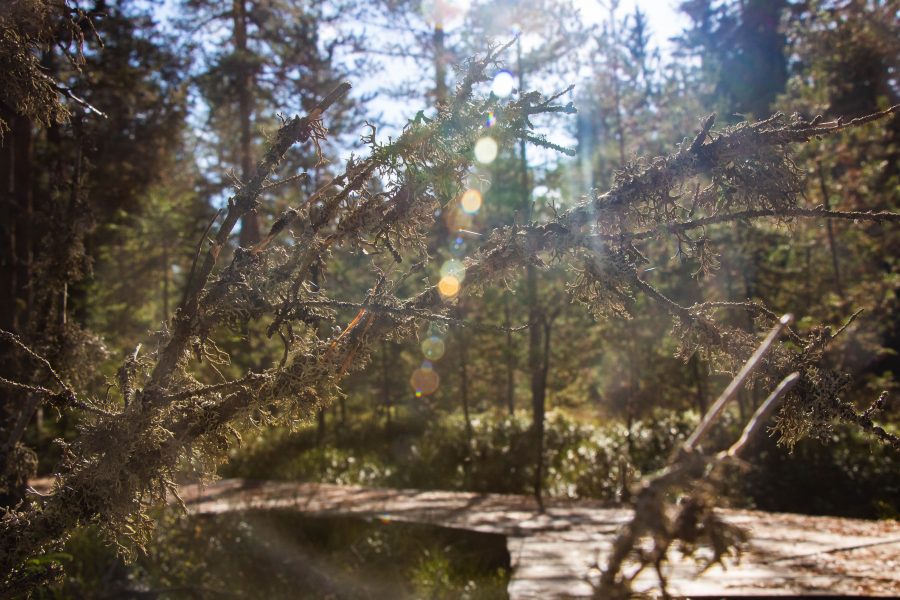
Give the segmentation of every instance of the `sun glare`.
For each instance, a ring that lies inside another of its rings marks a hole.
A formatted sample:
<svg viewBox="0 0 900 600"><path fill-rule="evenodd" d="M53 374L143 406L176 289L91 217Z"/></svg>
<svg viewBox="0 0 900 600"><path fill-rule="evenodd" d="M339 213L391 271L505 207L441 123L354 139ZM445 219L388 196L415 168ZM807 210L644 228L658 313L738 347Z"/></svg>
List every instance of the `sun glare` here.
<svg viewBox="0 0 900 600"><path fill-rule="evenodd" d="M479 139L476 143L474 149L474 154L477 161L483 164L491 164L496 158L499 150L497 142L493 138L485 136Z"/></svg>

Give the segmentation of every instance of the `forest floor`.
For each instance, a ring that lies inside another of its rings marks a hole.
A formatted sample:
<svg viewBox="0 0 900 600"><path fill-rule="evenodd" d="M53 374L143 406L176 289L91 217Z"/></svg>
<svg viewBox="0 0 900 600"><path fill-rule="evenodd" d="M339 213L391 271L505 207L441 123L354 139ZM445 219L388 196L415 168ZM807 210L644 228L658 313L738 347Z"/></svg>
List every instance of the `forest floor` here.
<svg viewBox="0 0 900 600"><path fill-rule="evenodd" d="M219 514L240 511L299 511L310 516L355 516L363 519L427 524L505 536L513 570L508 591L511 599L590 596L617 529L630 518L630 510L605 508L599 502L548 500L542 513L532 498L524 496L440 491L382 489L340 485L287 482L259 482L231 479L204 486L184 485L180 494L191 514ZM676 596L853 596L896 597L900 588L900 523L741 510L721 510L723 517L748 531L750 541L741 556L703 570L702 556L692 558L675 555L667 567L669 591ZM645 572L638 579L637 589L651 590L657 585L655 573Z"/></svg>

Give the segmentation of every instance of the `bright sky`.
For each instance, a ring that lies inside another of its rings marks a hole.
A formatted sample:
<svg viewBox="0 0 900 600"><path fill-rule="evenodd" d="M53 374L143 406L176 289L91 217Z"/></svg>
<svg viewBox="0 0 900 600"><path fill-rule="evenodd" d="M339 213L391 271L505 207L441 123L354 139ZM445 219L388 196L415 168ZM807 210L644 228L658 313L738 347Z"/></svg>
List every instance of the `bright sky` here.
<svg viewBox="0 0 900 600"><path fill-rule="evenodd" d="M617 16L619 20L633 14L636 6L647 16L651 37L651 45L660 48L664 58L671 49L670 38L680 33L687 23L687 19L681 15L677 9L678 0L618 0ZM472 0L423 0L422 9L427 22L438 17L450 31L457 30L463 22ZM414 110L405 102L400 102L380 94L368 107L378 113L382 114L384 128L379 132L384 135L396 135L404 123L414 115L418 107ZM420 70L422 65L398 59L377 78L369 81L354 82L358 93L362 94L381 91L393 85L410 79L410 70ZM599 24L609 18L609 0L573 0L573 4L579 9L583 20L587 24ZM379 29L365 27L366 34L379 40L382 33ZM412 76L413 81L421 81L421 76ZM523 45L529 46L527 35L523 40ZM515 29L511 25L510 34Z"/></svg>
<svg viewBox="0 0 900 600"><path fill-rule="evenodd" d="M617 17L621 19L633 13L637 5L647 17L651 36L651 44L660 48L664 57L671 48L670 39L681 31L688 21L677 11L678 0L618 0ZM384 127L379 131L379 138L388 135L396 135L404 123L414 116L419 107L380 94L369 105L369 109L382 114ZM393 83L409 79L408 69L415 65L399 61L370 81L363 79L354 82L355 93L362 94L382 91ZM452 12L445 24L451 29L460 25L472 0L423 0L423 11L426 15L435 10L448 10ZM609 0L572 0L580 11L584 22L588 24L599 24L609 17ZM165 0L157 9L156 15L166 26L176 13L177 0ZM385 34L377 28L368 28L361 22L358 26L351 26L351 30L358 30L359 25L365 27L366 34L378 38ZM351 153L349 148L340 154L345 158Z"/></svg>
<svg viewBox="0 0 900 600"><path fill-rule="evenodd" d="M633 13L637 5L647 17L653 38L656 44L665 51L668 45L668 39L679 33L688 22L677 10L678 0L620 0L618 14L621 16ZM582 16L590 23L598 23L608 15L608 2L602 2L598 0L575 0L574 3L581 11Z"/></svg>

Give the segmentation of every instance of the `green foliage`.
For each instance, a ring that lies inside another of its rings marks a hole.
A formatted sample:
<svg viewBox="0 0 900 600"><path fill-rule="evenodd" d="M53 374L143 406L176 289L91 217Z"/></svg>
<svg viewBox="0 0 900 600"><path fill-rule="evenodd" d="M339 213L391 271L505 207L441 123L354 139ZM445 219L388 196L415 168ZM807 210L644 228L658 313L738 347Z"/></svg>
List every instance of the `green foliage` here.
<svg viewBox="0 0 900 600"><path fill-rule="evenodd" d="M762 444L749 471L736 476L736 483L754 507L764 510L862 518L896 519L900 516L896 500L900 495L900 460L896 452L872 442L851 427L843 426L834 429L829 438L823 441L807 440L797 444L790 453L769 442Z"/></svg>
<svg viewBox="0 0 900 600"><path fill-rule="evenodd" d="M394 422L390 433L367 422L338 429L325 446L318 445L316 430L310 425L293 434L279 433L259 436L220 469L224 477L300 480L403 488L469 490L482 492L528 494L533 480L534 461L528 448L534 447L529 418L522 411L507 417L485 412L472 418L472 438L469 444L463 416L456 414L423 421L411 416ZM555 497L594 498L613 503L623 494L622 486L661 467L666 456L689 433L695 419L659 412L647 419L634 422L630 433L620 425L598 426L580 423L561 413L552 413L546 425L545 456L548 495Z"/></svg>
<svg viewBox="0 0 900 600"><path fill-rule="evenodd" d="M474 415L472 444L467 444L465 422L460 414L433 419L409 416L393 421L391 433L366 420L332 431L325 440L318 439L315 426L307 426L294 433L273 431L252 439L219 471L225 477L312 481L398 488L463 490L496 493L529 494L534 466L531 453L530 419L519 411L513 417L489 413ZM754 447L748 470L729 471L727 500L735 505L777 511L873 518L891 518L900 484L895 456L890 449L873 443L847 427L839 427L826 442L812 440L801 442L790 453L769 438ZM547 493L550 497L598 499L614 505L622 500L623 487L661 469L677 444L686 439L697 423L696 414L658 410L633 423L630 431L621 424L592 425L557 412L550 414L546 427L545 456ZM714 433L708 452L714 452L733 441L741 425L733 415Z"/></svg>

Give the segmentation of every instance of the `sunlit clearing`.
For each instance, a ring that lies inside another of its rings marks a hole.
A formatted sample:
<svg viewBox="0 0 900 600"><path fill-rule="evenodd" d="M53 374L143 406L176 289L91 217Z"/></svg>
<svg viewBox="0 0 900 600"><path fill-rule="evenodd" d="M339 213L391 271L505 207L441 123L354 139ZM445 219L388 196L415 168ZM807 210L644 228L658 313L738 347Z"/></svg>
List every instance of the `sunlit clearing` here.
<svg viewBox="0 0 900 600"><path fill-rule="evenodd" d="M427 396L435 392L439 385L440 379L438 374L434 371L430 362L424 361L422 366L414 371L410 379L410 384L414 391L417 397Z"/></svg>
<svg viewBox="0 0 900 600"><path fill-rule="evenodd" d="M443 356L445 352L445 346L444 341L439 337L435 336L431 336L422 341L421 348L422 352L426 359L433 361L440 360Z"/></svg>
<svg viewBox="0 0 900 600"><path fill-rule="evenodd" d="M465 267L461 262L454 259L450 259L442 264L440 271L441 277L454 277L460 284L465 278Z"/></svg>
<svg viewBox="0 0 900 600"><path fill-rule="evenodd" d="M464 212L471 215L477 213L480 209L482 205L482 195L478 190L472 189L468 189L463 194L460 200L460 203Z"/></svg>
<svg viewBox="0 0 900 600"><path fill-rule="evenodd" d="M455 276L446 276L441 278L438 284L438 289L441 295L446 298L450 298L454 297L459 293L460 287L460 282Z"/></svg>
<svg viewBox="0 0 900 600"><path fill-rule="evenodd" d="M493 79L491 90L495 95L501 98L505 98L511 95L515 84L512 74L507 71L500 71Z"/></svg>
<svg viewBox="0 0 900 600"><path fill-rule="evenodd" d="M484 164L489 164L494 161L498 153L498 146L496 141L490 137L481 137L476 143L474 149L474 154L477 161Z"/></svg>
<svg viewBox="0 0 900 600"><path fill-rule="evenodd" d="M421 4L422 15L429 24L435 25L440 27L453 26L460 24L470 6L470 0L423 0Z"/></svg>

